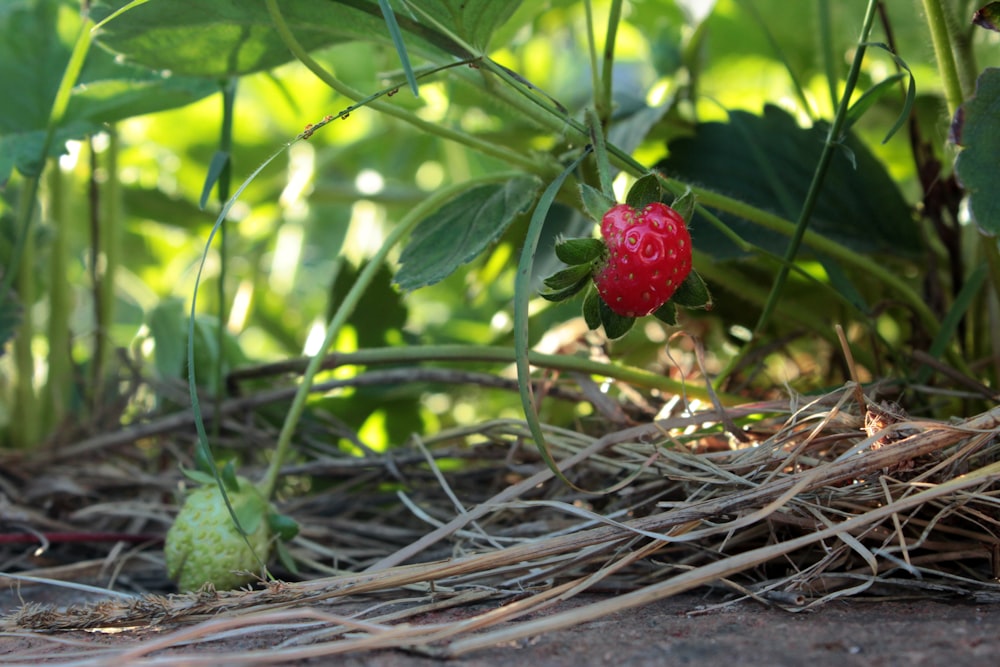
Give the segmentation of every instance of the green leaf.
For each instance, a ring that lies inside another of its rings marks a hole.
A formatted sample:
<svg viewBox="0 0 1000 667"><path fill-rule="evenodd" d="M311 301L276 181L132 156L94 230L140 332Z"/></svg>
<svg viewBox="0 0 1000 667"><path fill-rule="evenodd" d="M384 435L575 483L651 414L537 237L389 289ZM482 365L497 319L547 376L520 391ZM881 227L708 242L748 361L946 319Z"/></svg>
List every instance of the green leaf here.
<svg viewBox="0 0 1000 667"><path fill-rule="evenodd" d="M585 296L582 311L584 319L589 329L594 330L601 326L601 306L603 302L600 297L597 291L592 287Z"/></svg>
<svg viewBox="0 0 1000 667"><path fill-rule="evenodd" d="M972 217L982 230L991 235L1000 235L1000 195L996 186L997 157L1000 153L1000 116L997 111L1000 106L1000 68L988 68L978 77L975 95L963 104L956 116L953 126L954 141L965 148L958 155L955 168L959 180L968 193Z"/></svg>
<svg viewBox="0 0 1000 667"><path fill-rule="evenodd" d="M66 0L39 0L5 5L0 12L0 88L20 93L6 98L0 120L0 182L5 181L14 168L27 175L39 174L45 158L63 154L66 141L102 131L106 123L138 115L185 105L218 90L216 82L163 75L116 62L113 55L97 48L90 49L59 125L55 129L47 156L42 156L48 120L81 26L79 3Z"/></svg>
<svg viewBox="0 0 1000 667"><path fill-rule="evenodd" d="M475 187L449 202L437 212L418 223L400 258L401 267L395 277L395 283L402 289L408 291L438 282L452 273L460 266L472 260L500 237L517 216L528 210L535 198L540 185L537 179L530 177L519 177L502 184L492 184Z"/></svg>
<svg viewBox="0 0 1000 667"><path fill-rule="evenodd" d="M392 285L392 277L391 268L384 263L379 269L366 292L366 298L372 303L378 303L378 308L359 308L351 315L350 324L355 329L358 340L365 341L365 345L385 345L396 339L405 326L408 316L408 310L405 299ZM326 317L329 321L350 290L364 266L357 268L344 259L331 284Z"/></svg>
<svg viewBox="0 0 1000 667"><path fill-rule="evenodd" d="M300 529L299 524L290 516L274 512L267 514L267 519L269 527L272 533L276 535L283 541L288 541L292 539L299 533Z"/></svg>
<svg viewBox="0 0 1000 667"><path fill-rule="evenodd" d="M200 470L194 470L183 468L181 468L181 471L184 476L194 482L201 485L214 485L216 484L214 476Z"/></svg>
<svg viewBox="0 0 1000 667"><path fill-rule="evenodd" d="M651 203L660 201L662 196L662 189L658 177L654 174L650 173L638 179L629 190L626 199L626 203L638 212Z"/></svg>
<svg viewBox="0 0 1000 667"><path fill-rule="evenodd" d="M828 133L825 122L808 129L800 128L793 117L783 110L769 104L761 117L742 111L731 111L729 123L710 122L697 125L694 135L670 142L669 156L656 167L671 176L706 187L765 210L772 210L788 219L796 220ZM810 223L810 229L857 251L916 258L923 250L918 228L913 223L910 209L887 170L863 143L849 133L842 142L856 157L856 170L846 158L832 160ZM788 238L725 212L718 217L743 239L777 255L784 255ZM694 245L717 260L742 257L745 253L712 225L692 225L691 232Z"/></svg>
<svg viewBox="0 0 1000 667"><path fill-rule="evenodd" d="M505 0L501 2L494 0L406 0L405 4L414 8L419 8L417 12L418 16L425 12L435 21L473 46L485 50L494 31L512 16L521 4L520 0Z"/></svg>
<svg viewBox="0 0 1000 667"><path fill-rule="evenodd" d="M710 309L712 304L711 296L706 284L700 275L693 268L688 275L671 297L670 302L688 308Z"/></svg>
<svg viewBox="0 0 1000 667"><path fill-rule="evenodd" d="M684 192L672 202L671 207L681 216L685 223L689 225L694 215L697 202L694 194L689 186Z"/></svg>
<svg viewBox="0 0 1000 667"><path fill-rule="evenodd" d="M175 73L219 79L274 68L293 59L288 49L275 30L263 0L192 2L185 0L157 0L134 8L111 20L101 28L98 39L103 45L132 62L156 69L168 69ZM454 40L453 35L476 48L485 49L494 30L514 13L520 3L516 0L423 0L412 5L413 10L394 14L403 34L406 51L443 60L447 55L462 58L474 56ZM366 41L392 45L392 36L386 26L378 0L298 0L280 3L281 14L299 42L309 51L353 41ZM99 22L126 4L128 0L95 0L90 14Z"/></svg>
<svg viewBox="0 0 1000 667"><path fill-rule="evenodd" d="M582 182L580 185L581 196L584 210L594 221L600 222L607 211L618 203L617 202L597 189Z"/></svg>
<svg viewBox="0 0 1000 667"><path fill-rule="evenodd" d="M578 239L564 239L556 243L555 248L556 257L566 264L571 265L589 264L601 258L607 252L605 243L599 239L589 238L580 238Z"/></svg>
<svg viewBox="0 0 1000 667"><path fill-rule="evenodd" d="M600 311L600 319L605 331L605 335L612 340L623 337L632 328L635 322L635 318L620 315L612 311L602 299L598 298L598 304Z"/></svg>
<svg viewBox="0 0 1000 667"><path fill-rule="evenodd" d="M903 106L895 122L882 140L883 144L887 143L903 125L907 122L911 115L911 110L916 98L916 90L915 79L912 72L906 62L900 57L887 45L883 43L866 43L866 46L878 48L888 53L895 63L909 75L907 91ZM886 81L893 81L893 76ZM845 129L851 127L849 122ZM862 102L860 98L856 104Z"/></svg>
<svg viewBox="0 0 1000 667"><path fill-rule="evenodd" d="M653 313L653 317L670 326L677 326L677 315L676 308L673 302L669 301Z"/></svg>
<svg viewBox="0 0 1000 667"><path fill-rule="evenodd" d="M563 270L545 279L544 285L552 290L563 290L569 287L577 285L582 281L588 279L591 273L590 267L585 264L577 264Z"/></svg>
<svg viewBox="0 0 1000 667"><path fill-rule="evenodd" d="M866 91L859 98L853 102L847 112L844 128L849 129L872 107L883 97L889 92L893 92L896 88L896 83L906 75L902 73L898 73L883 80Z"/></svg>

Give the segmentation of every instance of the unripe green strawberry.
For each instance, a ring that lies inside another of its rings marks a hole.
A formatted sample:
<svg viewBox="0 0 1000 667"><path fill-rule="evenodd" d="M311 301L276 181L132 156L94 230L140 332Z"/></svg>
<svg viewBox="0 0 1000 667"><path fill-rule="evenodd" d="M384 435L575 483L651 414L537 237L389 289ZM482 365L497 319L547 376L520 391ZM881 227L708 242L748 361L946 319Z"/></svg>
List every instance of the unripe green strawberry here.
<svg viewBox="0 0 1000 667"><path fill-rule="evenodd" d="M594 276L594 282L602 299L613 312L624 317L641 317L654 312L666 303L691 272L692 266L691 240L683 218L675 210L660 202L654 202L637 211L627 204L618 204L607 211L602 220L601 234L608 250L607 261Z"/></svg>
<svg viewBox="0 0 1000 667"><path fill-rule="evenodd" d="M271 533L266 516L269 510L269 502L248 479L237 476L239 491L227 491L230 502L244 529L248 532L247 541L238 531L218 487L213 485L201 486L188 496L167 535L164 552L168 574L181 591L196 590L209 581L219 590L234 589L252 580L254 575L242 574L233 571L259 572L261 562L266 563L270 550Z"/></svg>

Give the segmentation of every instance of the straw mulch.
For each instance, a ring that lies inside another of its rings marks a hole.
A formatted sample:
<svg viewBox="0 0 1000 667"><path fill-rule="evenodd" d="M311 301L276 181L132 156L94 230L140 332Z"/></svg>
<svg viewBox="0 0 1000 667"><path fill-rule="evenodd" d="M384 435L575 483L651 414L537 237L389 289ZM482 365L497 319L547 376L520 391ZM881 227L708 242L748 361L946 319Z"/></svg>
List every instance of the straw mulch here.
<svg viewBox="0 0 1000 667"><path fill-rule="evenodd" d="M159 422L66 448L47 462L44 476L32 473L31 460L6 460L3 479L5 528L50 535L71 530L118 536L105 545L3 545L4 569L40 578L99 582L130 593L64 608L31 603L31 581L16 580L27 603L0 620L2 631L60 638L58 631L103 628L159 628L115 643L79 647L77 659L156 664L160 650L172 647L171 660L195 665L219 660L198 650L239 632L288 637L276 646L225 656L234 663L272 662L398 647L444 658L569 626L701 587L799 612L838 598L904 594L951 599L1000 601L1000 506L998 500L1000 408L950 423L910 418L892 404L873 401L852 384L828 395L699 411L597 432L547 427L548 445L577 490L555 479L541 461L523 422L502 419L414 440L384 456L346 457L329 450L315 431L302 433L303 461L284 470L287 487L279 509L299 520L303 530L290 546L302 578L278 568L274 579L248 591L164 595L158 544L175 508L176 460L188 447L179 440L149 455L152 433L181 432L183 424ZM488 610L443 625L422 618L429 612L486 600L499 601ZM232 416L223 430L251 448L275 434ZM583 606L561 607L559 603L583 592L615 592ZM362 611L340 613L346 601ZM568 389L564 399L581 400Z"/></svg>

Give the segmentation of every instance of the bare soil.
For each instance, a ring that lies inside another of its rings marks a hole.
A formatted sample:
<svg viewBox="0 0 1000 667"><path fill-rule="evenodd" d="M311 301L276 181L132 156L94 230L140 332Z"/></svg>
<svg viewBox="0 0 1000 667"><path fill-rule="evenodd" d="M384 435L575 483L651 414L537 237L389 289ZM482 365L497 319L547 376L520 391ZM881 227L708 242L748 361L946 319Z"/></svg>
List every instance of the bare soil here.
<svg viewBox="0 0 1000 667"><path fill-rule="evenodd" d="M344 666L423 667L446 664L464 667L627 665L722 665L729 667L760 665L807 665L811 667L948 665L948 667L1000 665L1000 604L974 604L958 601L902 600L863 601L856 599L831 602L812 612L792 613L749 601L721 604L711 596L686 594L570 628L444 660L404 650L353 653L282 664L336 664ZM112 635L80 632L0 637L0 664L80 664L80 641L94 649L113 647L125 649L156 638L158 632L141 630ZM290 638L286 634L263 631L192 648L179 647L148 655L144 659L158 664L192 664L209 658L216 665L247 664L246 659L236 659L237 653L256 652L255 664L274 663L271 647ZM490 604L469 606L426 615L413 622L436 623L458 620L489 609ZM550 613L594 602L599 597L584 594L544 613ZM106 653L94 653L87 664L127 664ZM324 611L347 614L359 608L357 602L331 605ZM9 611L10 593L6 594L4 611Z"/></svg>

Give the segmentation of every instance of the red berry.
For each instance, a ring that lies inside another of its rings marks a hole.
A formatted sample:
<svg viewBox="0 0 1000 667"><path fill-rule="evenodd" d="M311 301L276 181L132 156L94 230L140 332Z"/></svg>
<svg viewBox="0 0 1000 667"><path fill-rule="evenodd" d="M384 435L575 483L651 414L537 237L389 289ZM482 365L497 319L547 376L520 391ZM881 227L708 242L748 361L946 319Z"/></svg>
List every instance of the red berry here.
<svg viewBox="0 0 1000 667"><path fill-rule="evenodd" d="M665 204L654 202L637 212L631 206L620 204L613 207L604 215L601 227L602 237L609 251L607 261L594 276L595 284L601 297L612 311L625 317L641 317L654 312L667 302L692 269L691 240L683 219L678 213Z"/></svg>

